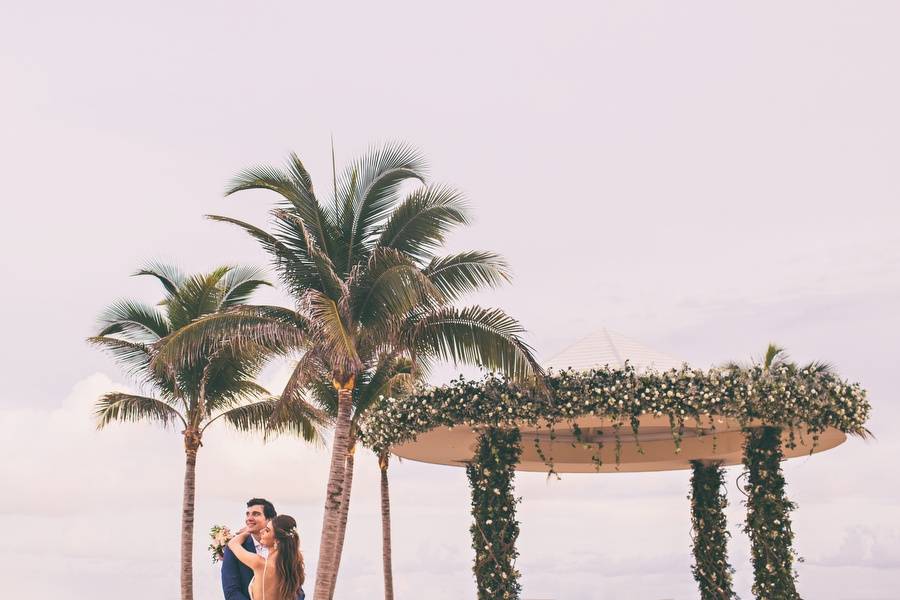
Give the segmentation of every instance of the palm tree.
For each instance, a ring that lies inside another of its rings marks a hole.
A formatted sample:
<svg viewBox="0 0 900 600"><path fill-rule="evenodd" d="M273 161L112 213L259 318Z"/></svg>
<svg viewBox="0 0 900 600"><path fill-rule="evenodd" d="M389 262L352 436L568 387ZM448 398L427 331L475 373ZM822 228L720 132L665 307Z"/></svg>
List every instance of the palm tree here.
<svg viewBox="0 0 900 600"><path fill-rule="evenodd" d="M522 341L522 326L502 310L474 306L459 308L454 304L462 294L509 280L507 264L496 253L471 251L440 257L435 254L451 229L468 223L467 209L460 192L446 185L426 184L423 156L406 145L394 143L369 151L338 175L334 170L332 199L323 203L316 196L310 175L298 156L291 154L286 169L255 167L238 174L227 194L253 189L273 190L281 197L272 212L274 224L271 232L230 217L210 216L214 220L236 224L261 243L296 304L295 309L245 308L206 317L179 333L170 353L183 359L206 349L210 331L241 332L234 339L280 352L298 350L303 353L281 397L290 402L324 372L337 392L337 405L314 600L329 600L336 570L340 516L355 388L362 375L376 371L379 362L406 357L420 371L437 359L478 365L523 378L539 371L530 348Z"/></svg>
<svg viewBox="0 0 900 600"><path fill-rule="evenodd" d="M348 518L354 471L356 443L359 437L359 428L369 412L382 397L396 397L413 391L415 382L412 365L408 360L396 359L379 362L374 370L362 374L354 389L353 400L353 410L345 469L335 555L336 562L330 592L332 599L335 591L337 575L340 565ZM383 540L383 562L385 578L385 594L386 600L393 598L393 586L391 572L390 539L390 522L386 456L380 454L382 508ZM319 380L312 385L312 395L328 415L332 418L336 415L338 407L337 396L333 387L325 380Z"/></svg>
<svg viewBox="0 0 900 600"><path fill-rule="evenodd" d="M101 315L101 330L90 342L107 350L143 384L155 390L157 397L114 392L104 395L96 404L98 430L113 422L152 421L164 426L181 426L186 458L181 529L181 599L193 599L192 560L196 459L208 426L220 420L241 431L292 432L311 442L317 438L317 424L321 417L309 407L296 403L280 403L252 379L263 365L263 355L250 344L235 345L226 339L207 340L208 351L191 364L168 363L156 360L169 337L202 315L225 311L248 300L256 289L267 284L258 270L245 267L220 267L209 273L185 277L176 268L166 265L150 265L134 274L155 277L163 286L165 295L158 308L130 300L122 300L113 304Z"/></svg>

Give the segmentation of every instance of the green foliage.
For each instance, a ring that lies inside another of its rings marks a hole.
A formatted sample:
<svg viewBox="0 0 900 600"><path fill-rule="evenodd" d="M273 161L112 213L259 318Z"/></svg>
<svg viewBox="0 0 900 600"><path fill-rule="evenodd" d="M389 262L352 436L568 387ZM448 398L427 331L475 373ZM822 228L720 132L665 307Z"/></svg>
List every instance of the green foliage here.
<svg viewBox="0 0 900 600"><path fill-rule="evenodd" d="M214 328L204 329L202 337L202 350L193 361L177 360L177 356L166 352L169 342L205 316L223 316L248 299L261 286L268 285L257 268L222 266L208 273L185 276L171 265L151 264L137 271L135 275L155 277L163 287L164 297L155 307L128 300L119 300L102 313L99 334L88 341L108 351L144 385L154 389L160 398L117 393L106 394L97 402L96 415L99 429L115 421L150 421L166 426L180 423L192 445L198 444L204 430L219 418L241 431L292 432L308 440L318 439L317 426L323 417L310 407L295 402L292 406L281 406L267 397L267 391L253 381L262 366L265 354L254 343L225 336ZM238 309L264 311L265 307L243 307Z"/></svg>
<svg viewBox="0 0 900 600"><path fill-rule="evenodd" d="M757 598L768 600L798 600L800 596L796 589L797 574L793 567L794 561L799 559L793 547L794 535L791 526L790 513L797 506L786 498L785 483L780 463L783 457L781 446L781 430L775 427L762 427L747 430L744 461L747 479L745 486L747 511L744 532L750 537L754 580L752 591Z"/></svg>
<svg viewBox="0 0 900 600"><path fill-rule="evenodd" d="M727 499L724 489L724 470L718 463L706 464L701 461L691 461L692 468L691 487L691 505L693 552L695 561L691 571L699 586L701 600L729 600L736 597L732 587L732 577L734 570L728 562L727 547L728 534L725 510L727 506Z"/></svg>
<svg viewBox="0 0 900 600"><path fill-rule="evenodd" d="M436 255L451 230L468 223L468 210L460 192L449 186L425 182L425 163L420 153L404 144L391 143L369 150L340 173L335 172L332 198L320 197L298 155L291 155L284 168L255 167L239 173L227 193L256 189L274 191L278 196L276 207L270 212L272 225L265 230L230 217L212 216L214 220L235 224L257 240L271 256L273 269L295 301L294 309L250 309L240 306L201 317L174 334L161 352L166 360L192 364L209 351L208 340L227 336L236 346L251 345L274 354L303 354L283 398L293 396L316 380L357 381L377 370L380 363L403 359L411 362L417 377L437 359L478 365L522 378L541 371L522 338L524 331L517 322L501 310L473 306L462 308L453 305L464 294L493 287L510 279L507 264L494 252L470 251L447 256Z"/></svg>
<svg viewBox="0 0 900 600"><path fill-rule="evenodd" d="M523 423L533 427L547 427L552 431L557 423L568 423L578 436L577 418L593 416L608 420L615 428L628 427L637 435L640 416L669 417L676 453L685 427L705 428L715 434L715 416L735 419L745 426L760 422L809 435L814 442L825 428L833 427L850 434L867 435L865 425L870 407L864 390L857 384L849 384L828 371L797 368L788 364L766 369L759 366L703 370L684 368L661 373L649 372L640 375L630 366L620 369L603 368L584 372L564 371L547 375L543 391L514 383L504 378L491 375L480 381L456 380L445 386L426 388L404 398L384 398L364 425L363 439L376 450L414 439L418 434L440 426L452 427L457 425L513 427ZM552 456L547 456L547 461L552 470Z"/></svg>
<svg viewBox="0 0 900 600"><path fill-rule="evenodd" d="M518 554L515 544L519 534L519 524L515 516L517 500L514 496L513 484L515 468L521 454L519 429L508 429L488 428L480 436L473 461L466 466L472 495L472 514L474 522L470 529L475 557L473 569L476 578L479 600L518 599L521 591L520 576L514 565Z"/></svg>

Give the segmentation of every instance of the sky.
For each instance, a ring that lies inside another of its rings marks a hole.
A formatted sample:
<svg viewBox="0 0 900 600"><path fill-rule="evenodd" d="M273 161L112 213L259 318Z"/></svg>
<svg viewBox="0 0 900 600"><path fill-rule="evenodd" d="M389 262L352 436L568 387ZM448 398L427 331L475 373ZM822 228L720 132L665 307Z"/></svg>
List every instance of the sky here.
<svg viewBox="0 0 900 600"><path fill-rule="evenodd" d="M202 218L212 212L264 224L273 197L259 191L223 198L228 179L245 166L281 163L290 151L299 152L321 190L329 182L331 139L339 165L386 139L411 142L428 156L433 180L453 184L467 194L476 222L449 239L447 250L486 249L503 253L515 272L513 284L469 300L505 309L520 319L541 359L605 326L700 367L759 356L770 341L786 347L797 361L824 359L869 391L875 441L852 440L832 451L784 463L800 555L800 591L814 600L888 600L900 584L900 484L890 474L900 446L895 378L900 336L900 111L899 5L892 2L720 2L408 3L201 2L136 4L88 1L7 3L0 21L0 154L6 227L0 239L4 344L0 345L0 527L13 542L0 547L0 576L6 593L17 598L175 598L178 593L178 551L183 455L178 434L136 423L95 431L91 405L105 392L135 386L110 359L85 344L103 307L123 296L154 302L161 290L129 274L149 260L167 260L195 272L221 264L266 264L265 254L238 230ZM696 598L690 554L687 472L569 476L557 482L535 472L517 475L523 599L652 600ZM197 599L219 599L218 569L210 563L204 532L214 524L240 525L245 499L262 494L298 519L310 572L315 566L329 453L289 439L263 442L223 429L207 436L199 458L195 564ZM473 599L467 486L463 470L404 461L391 464L396 598ZM379 597L382 587L376 458L361 450L337 599ZM738 593L750 599L751 571L734 466L728 470L730 548ZM284 382L289 365L273 364L262 378L274 390ZM289 302L280 290L270 290L259 301ZM437 369L435 380L449 379L455 368Z"/></svg>

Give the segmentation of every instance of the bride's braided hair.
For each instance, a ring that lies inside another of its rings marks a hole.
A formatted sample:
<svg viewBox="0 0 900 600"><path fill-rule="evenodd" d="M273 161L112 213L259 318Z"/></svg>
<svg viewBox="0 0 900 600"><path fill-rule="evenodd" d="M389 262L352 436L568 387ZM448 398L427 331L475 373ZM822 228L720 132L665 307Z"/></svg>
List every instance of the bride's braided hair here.
<svg viewBox="0 0 900 600"><path fill-rule="evenodd" d="M280 587L279 594L282 600L295 600L305 579L305 571L303 558L300 548L300 542L295 519L287 515L278 515L270 521L278 549L277 566L277 571L280 581Z"/></svg>

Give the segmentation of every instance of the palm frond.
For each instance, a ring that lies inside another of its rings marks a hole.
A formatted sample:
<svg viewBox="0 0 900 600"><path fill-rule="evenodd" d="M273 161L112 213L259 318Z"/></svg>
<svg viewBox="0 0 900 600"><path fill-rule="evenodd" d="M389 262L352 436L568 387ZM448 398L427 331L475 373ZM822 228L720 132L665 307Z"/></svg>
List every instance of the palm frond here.
<svg viewBox="0 0 900 600"><path fill-rule="evenodd" d="M361 270L358 276L354 274L348 284L351 288L350 309L355 319L365 326L401 315L405 315L421 305L440 305L446 300L439 287L432 282L412 260L400 252L389 248L376 248L369 258L366 268Z"/></svg>
<svg viewBox="0 0 900 600"><path fill-rule="evenodd" d="M147 264L134 273L133 276L151 276L156 278L163 286L167 294L176 294L178 289L182 284L184 280L184 276L180 270L174 266L156 262L152 262Z"/></svg>
<svg viewBox="0 0 900 600"><path fill-rule="evenodd" d="M99 347L107 351L120 363L124 366L130 375L147 375L152 357L151 347L145 344L107 336L93 336L87 339L88 343Z"/></svg>
<svg viewBox="0 0 900 600"><path fill-rule="evenodd" d="M364 418L369 408L379 401L381 396L389 397L394 395L407 393L413 391L416 381L416 377L413 373L412 364L407 360L388 359L381 360L371 376L360 389L359 396L355 401L354 421L358 422Z"/></svg>
<svg viewBox="0 0 900 600"><path fill-rule="evenodd" d="M430 261L435 250L443 244L447 233L457 226L468 224L467 207L460 192L448 186L440 185L428 185L413 191L393 212L382 230L377 243L381 246L395 249L411 256L418 261L426 262Z"/></svg>
<svg viewBox="0 0 900 600"><path fill-rule="evenodd" d="M162 312L145 304L129 300L119 300L107 308L101 315L99 319L101 328L97 336L106 336L120 334L133 341L152 342L167 335L170 330L170 326Z"/></svg>
<svg viewBox="0 0 900 600"><path fill-rule="evenodd" d="M265 273L261 269L247 266L239 266L231 269L227 274L222 282L224 292L219 308L227 308L247 302L255 291L262 286L272 286L265 278Z"/></svg>
<svg viewBox="0 0 900 600"><path fill-rule="evenodd" d="M822 361L813 361L803 366L802 370L817 374L831 374L835 373L834 366L830 363Z"/></svg>
<svg viewBox="0 0 900 600"><path fill-rule="evenodd" d="M767 348L763 361L763 367L768 370L770 368L789 362L789 357L785 349L774 344L770 343Z"/></svg>
<svg viewBox="0 0 900 600"><path fill-rule="evenodd" d="M318 245L311 235L304 221L292 213L282 210L276 210L272 213L279 219L282 226L289 229L287 233L294 232L298 235L292 239L299 252L294 252L305 258L314 269L318 285L307 279L299 283L299 288L310 287L320 290L333 298L339 297L344 291L343 282L336 272L334 263L331 259ZM282 234L281 239L285 243L288 239Z"/></svg>
<svg viewBox="0 0 900 600"><path fill-rule="evenodd" d="M226 340L240 353L245 346L252 345L252 350L263 350L272 355L282 355L304 348L309 330L308 320L297 312L282 307L240 305L232 308L199 318L180 328L158 343L156 360L173 365L191 365L204 364L205 358L217 351Z"/></svg>
<svg viewBox="0 0 900 600"><path fill-rule="evenodd" d="M175 294L168 297L164 302L170 322L173 329L181 327L202 316L213 313L219 309L224 291L222 284L223 280L233 267L221 266L207 273L197 274L187 277Z"/></svg>
<svg viewBox="0 0 900 600"><path fill-rule="evenodd" d="M206 218L213 221L232 224L242 229L259 242L263 249L272 255L275 260L276 264L295 261L298 258L276 237L253 225L237 219L219 215L205 215Z"/></svg>
<svg viewBox="0 0 900 600"><path fill-rule="evenodd" d="M339 183L340 196L345 199L341 217L344 234L343 244L347 257L346 263L348 268L365 257L364 244L398 202L397 193L399 186L404 182L412 179L424 183L426 164L424 157L418 150L404 143L394 142L370 150L347 168Z"/></svg>
<svg viewBox="0 0 900 600"><path fill-rule="evenodd" d="M320 348L322 360L330 365L334 370L344 373L357 373L362 369L363 365L358 354L353 333L351 329L351 323L343 313L335 300L315 290L309 290L303 301L308 308L312 322L316 323L314 344Z"/></svg>
<svg viewBox="0 0 900 600"><path fill-rule="evenodd" d="M286 171L266 166L252 167L241 172L235 177L226 191L227 196L243 190L264 189L276 192L285 200L292 211L312 228L312 233L317 242L327 254L331 255L336 234L335 225L319 204L315 196L310 176L299 157L295 153L290 154Z"/></svg>
<svg viewBox="0 0 900 600"><path fill-rule="evenodd" d="M541 374L542 370L533 356L533 351L521 338L524 330L518 321L501 310L473 306L468 308L443 307L411 319L404 334L408 340L407 344L417 354L434 356L443 360L474 365L501 372L511 377L523 378Z"/></svg>
<svg viewBox="0 0 900 600"><path fill-rule="evenodd" d="M282 392L281 397L282 401L289 402L302 397L311 383L316 380L322 379L331 380L331 374L324 365L318 352L311 349L306 352L297 362L291 375Z"/></svg>
<svg viewBox="0 0 900 600"><path fill-rule="evenodd" d="M453 301L467 293L479 290L486 287L492 288L511 281L511 276L508 264L497 253L481 251L469 251L438 258L434 258L424 270L425 276L432 281L448 300Z"/></svg>
<svg viewBox="0 0 900 600"><path fill-rule="evenodd" d="M104 395L96 404L95 415L97 422L97 428L101 429L113 421L121 422L155 421L165 426L172 425L180 421L186 427L185 418L173 407L160 400L142 396L115 392Z"/></svg>
<svg viewBox="0 0 900 600"><path fill-rule="evenodd" d="M203 431L220 418L239 431L263 433L266 438L276 434L287 433L297 435L308 442L321 442L320 428L323 422L324 416L306 403L296 402L284 406L278 399L270 398L235 407L218 414L203 427Z"/></svg>

